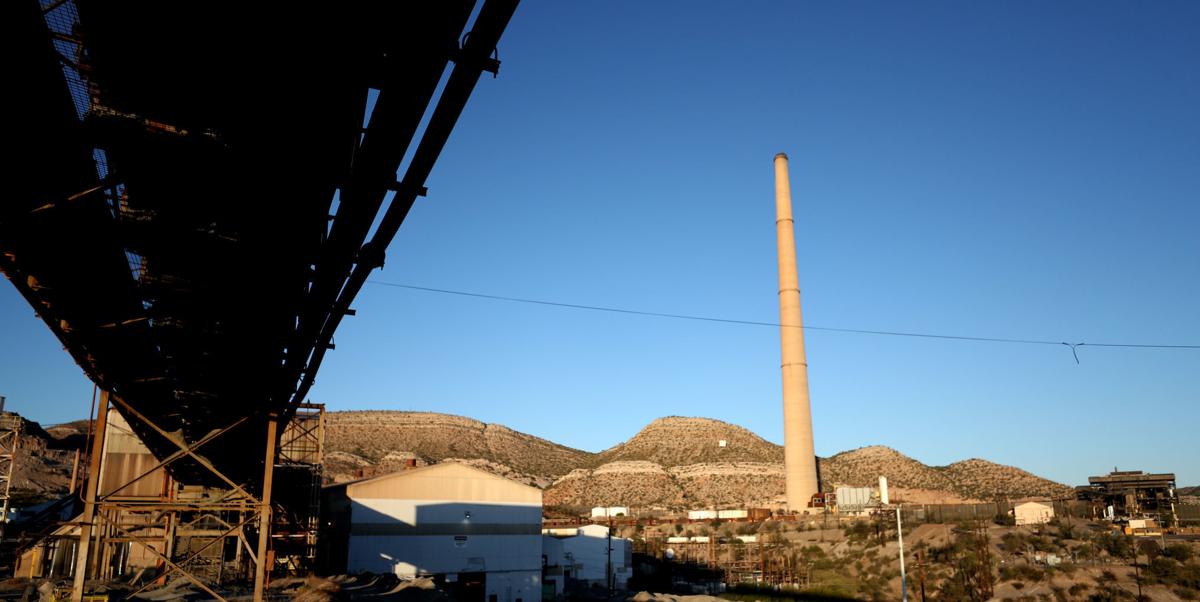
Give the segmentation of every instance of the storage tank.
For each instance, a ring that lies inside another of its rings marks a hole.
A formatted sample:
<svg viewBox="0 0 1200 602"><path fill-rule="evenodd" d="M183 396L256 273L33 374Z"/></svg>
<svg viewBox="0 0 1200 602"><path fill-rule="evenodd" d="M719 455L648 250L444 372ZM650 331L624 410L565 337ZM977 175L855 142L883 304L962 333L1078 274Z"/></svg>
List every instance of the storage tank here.
<svg viewBox="0 0 1200 602"><path fill-rule="evenodd" d="M888 485L886 476L879 476L879 488L880 500L882 505L889 505L889 500Z"/></svg>

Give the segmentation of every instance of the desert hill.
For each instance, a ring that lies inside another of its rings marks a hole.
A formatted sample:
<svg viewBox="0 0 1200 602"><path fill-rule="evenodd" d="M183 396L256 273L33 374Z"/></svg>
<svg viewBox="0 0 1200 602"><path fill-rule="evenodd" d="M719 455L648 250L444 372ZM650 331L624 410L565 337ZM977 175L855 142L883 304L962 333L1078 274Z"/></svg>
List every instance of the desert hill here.
<svg viewBox="0 0 1200 602"><path fill-rule="evenodd" d="M326 451L336 453L326 471L336 482L356 477L357 470L347 471L349 467L362 468L384 463L402 465L404 459L413 458L420 464L453 458L486 461L492 465L505 467L522 480L532 477L540 477L544 480L560 476L589 461L593 454L567 447L502 426L453 415L427 412L375 411L347 411L326 413Z"/></svg>
<svg viewBox="0 0 1200 602"><path fill-rule="evenodd" d="M914 489L962 492L953 480L941 470L926 465L886 446L869 446L836 454L820 462L822 481L860 487L876 485L881 474L887 476L889 485Z"/></svg>
<svg viewBox="0 0 1200 602"><path fill-rule="evenodd" d="M742 427L706 418L669 417L656 420L630 439L596 455L592 463L558 479L546 490L546 504L583 506L616 504L644 506L649 499L657 500L650 505L691 507L765 505L780 503L784 496L783 449ZM916 501L943 499L947 501L988 500L1003 495L1012 498L1061 496L1070 492L1070 488L1019 469L976 459L966 460L943 467L929 466L885 446L871 446L840 453L819 461L823 485L830 490L836 485L875 486L880 475L888 476L890 485ZM652 478L648 464L662 468Z"/></svg>
<svg viewBox="0 0 1200 602"><path fill-rule="evenodd" d="M783 463L783 447L767 441L745 428L714 419L672 416L655 420L627 441L596 454L593 460L594 466L621 461L650 461L665 467L683 466L701 463L754 462Z"/></svg>
<svg viewBox="0 0 1200 602"><path fill-rule="evenodd" d="M545 504L571 506L618 505L688 508L723 506L772 505L783 501L783 448L742 427L713 419L675 416L655 420L629 439L599 453L581 451L501 426L458 416L427 412L383 411L327 412L325 478L336 482L393 471L409 466L448 461L464 462L545 489ZM1069 488L1016 468L977 459L964 460L943 467L929 466L884 446L869 446L818 460L824 486L873 486L880 474L888 476L891 486L917 498L953 500L1058 496L1069 492ZM72 449L80 448L86 436L86 421L42 428L26 420L14 491L26 497L47 499L64 492L70 474Z"/></svg>
<svg viewBox="0 0 1200 602"><path fill-rule="evenodd" d="M44 429L37 423L11 413L6 413L16 417L19 422L17 445L13 458L13 470L10 491L13 506L18 508L57 497L67 491L74 466L74 449L78 448L65 444L52 434L53 429Z"/></svg>

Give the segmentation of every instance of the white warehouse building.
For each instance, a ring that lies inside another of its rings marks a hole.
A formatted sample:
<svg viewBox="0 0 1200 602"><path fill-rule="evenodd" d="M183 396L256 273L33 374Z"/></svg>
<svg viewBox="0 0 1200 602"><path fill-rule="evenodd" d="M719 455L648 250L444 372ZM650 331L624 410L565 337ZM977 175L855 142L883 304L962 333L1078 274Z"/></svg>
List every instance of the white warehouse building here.
<svg viewBox="0 0 1200 602"><path fill-rule="evenodd" d="M461 602L535 602L541 599L542 540L542 491L463 464L444 463L326 487L322 507L323 523L328 529L322 551L324 569L333 573L392 573L402 577L428 576Z"/></svg>
<svg viewBox="0 0 1200 602"><path fill-rule="evenodd" d="M548 591L552 585L557 596L571 587L599 587L606 588L610 585L617 590L624 590L632 573L632 540L609 536L609 527L594 524L570 528L544 529L542 546L545 566L545 584Z"/></svg>

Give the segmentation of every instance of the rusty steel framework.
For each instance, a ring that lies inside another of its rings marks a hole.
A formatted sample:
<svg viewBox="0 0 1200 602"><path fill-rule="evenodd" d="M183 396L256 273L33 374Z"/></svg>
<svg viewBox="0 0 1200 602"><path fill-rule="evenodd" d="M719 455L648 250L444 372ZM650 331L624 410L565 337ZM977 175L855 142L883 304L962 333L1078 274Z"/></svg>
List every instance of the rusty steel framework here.
<svg viewBox="0 0 1200 602"><path fill-rule="evenodd" d="M178 574L220 601L227 598L217 590L231 581L252 581L260 592L274 568L311 570L319 509L303 502L318 497L323 453L323 405L305 403L283 427L271 428L280 421L268 419L266 436L270 470L263 475L263 495L257 496L213 467L214 477L227 483L224 487L196 487L177 482L165 471L185 456L196 458L204 446L224 444L236 423L215 431L193 444L179 443L176 453L150 464L112 450L122 448L109 439L121 429L114 429L108 417L119 418L130 426L147 420L119 398L103 393L92 445L92 470L101 477L89 480L84 490L84 508L75 530L64 530L63 537L75 544L74 589L81 596L88 579L129 578L131 557L141 557L141 568L133 577L142 583L132 595ZM297 479L288 504L272 503L269 497L276 480L289 473L306 475L309 480ZM278 435L276 428L284 433L278 446L268 443ZM147 560L152 561L153 571L147 571Z"/></svg>
<svg viewBox="0 0 1200 602"><path fill-rule="evenodd" d="M385 253L424 185L482 73L499 71L497 47L518 0L425 0L397 3L344 2L312 10L305 7L182 0L178 2L79 0L16 0L0 3L0 33L19 58L6 75L8 110L22 122L7 135L9 180L0 210L0 269L119 413L155 460L138 474L166 471L177 493L223 491L216 499L120 500L125 493L99 490L99 478L85 486L74 597L81 599L89 577L112 571L95 560L122 546L161 556L161 572L185 574L203 588L198 567L218 544L200 544L183 556L169 549L181 531L245 534L236 552L256 561L254 598L261 599L269 562L272 515L289 517L276 547L287 548L310 501L271 494L278 475L312 483L312 470L275 470L276 446L288 447L280 467L310 452L300 446L313 431L300 428L295 437L278 431L299 413L339 324L372 271L383 266ZM102 456L94 446L89 474L95 476ZM292 550L287 563L302 564L305 552Z"/></svg>
<svg viewBox="0 0 1200 602"><path fill-rule="evenodd" d="M0 396L0 540L4 537L7 525L10 503L11 482L15 466L15 457L18 449L20 432L22 424L20 417L3 411L4 398Z"/></svg>
<svg viewBox="0 0 1200 602"><path fill-rule="evenodd" d="M662 559L666 550L671 549L674 554L673 561L703 567L715 571L728 586L747 585L751 584L776 589L790 588L801 589L811 586L812 559L806 558L803 552L778 543L757 542L745 543L737 541L718 541L713 536L706 542L667 543L659 539L652 539L640 544L642 549L637 551Z"/></svg>

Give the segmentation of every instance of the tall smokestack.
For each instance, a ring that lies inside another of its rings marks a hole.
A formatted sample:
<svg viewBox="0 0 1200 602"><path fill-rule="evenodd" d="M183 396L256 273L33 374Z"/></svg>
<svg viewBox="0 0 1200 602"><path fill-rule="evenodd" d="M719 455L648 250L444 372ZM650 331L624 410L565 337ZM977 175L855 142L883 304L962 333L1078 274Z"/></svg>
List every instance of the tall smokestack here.
<svg viewBox="0 0 1200 602"><path fill-rule="evenodd" d="M774 160L777 218L776 223L777 232L784 424L785 470L787 504L790 511L806 512L812 496L819 491L818 487L806 362L798 281L787 155L778 152Z"/></svg>

